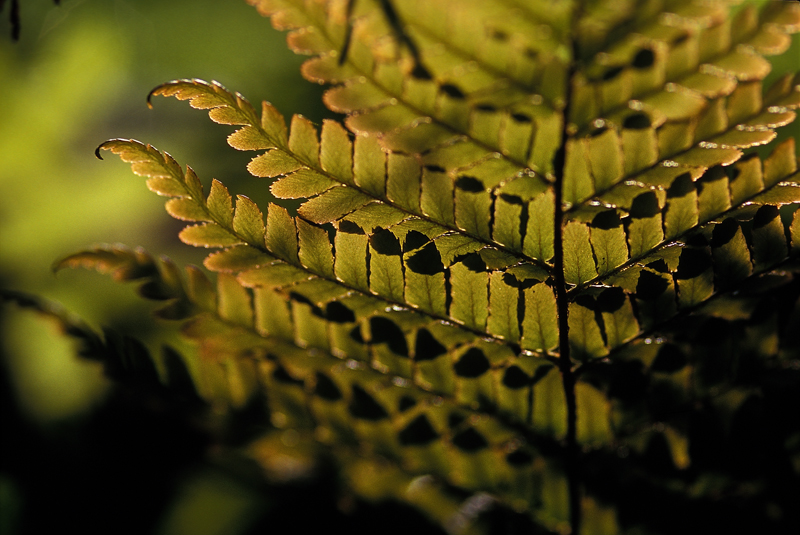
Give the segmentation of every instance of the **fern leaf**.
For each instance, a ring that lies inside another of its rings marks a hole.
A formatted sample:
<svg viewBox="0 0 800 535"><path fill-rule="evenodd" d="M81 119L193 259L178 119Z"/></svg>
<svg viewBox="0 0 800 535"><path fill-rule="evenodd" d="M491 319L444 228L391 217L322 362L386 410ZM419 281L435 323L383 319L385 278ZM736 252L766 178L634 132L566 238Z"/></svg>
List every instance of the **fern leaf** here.
<svg viewBox="0 0 800 535"><path fill-rule="evenodd" d="M750 150L774 141L777 129L794 121L800 101L798 75L783 76L765 91L761 85L772 67L764 56L783 53L800 25L800 9L796 3L772 3L760 12L748 5L731 17L729 2L641 2L449 1L251 0L277 27L288 30L291 49L313 56L302 69L311 81L333 84L324 97L330 109L346 114L346 127L327 119L320 128L298 115L288 125L274 107L264 102L260 113L243 97L214 82L178 80L161 85L149 95L173 96L238 129L227 138L232 148L259 152L247 167L255 177L267 178L275 198L301 200L296 215L275 203L261 208L214 180L207 197L192 169L183 170L169 155L135 141L113 140L100 146L121 156L166 201L169 214L190 223L179 235L189 245L218 248L203 263L218 274L216 290L194 269L184 283L172 264L121 248L101 248L68 257L59 266L90 266L125 280L144 280L145 296L170 300L162 316L186 319L184 332L215 365L220 395L239 408L263 394L274 426L333 446L354 488L364 496L394 496L426 508L414 494L400 490L412 476L432 475L432 496L448 512L458 507L443 489L491 493L499 502L530 514L538 525L553 531L578 530L582 514L594 531L620 532L614 512L603 504L604 491L592 478L634 481L653 470L647 456L665 455L676 472L644 486L688 504L707 491L686 486L700 443L690 408L734 414L752 393L733 362L744 357L764 376L766 359L796 350L786 334L796 322L796 296L800 191L795 142L790 139L763 153ZM269 451L280 449L271 433L252 452L271 471ZM376 490L376 468L392 475ZM617 447L636 458L620 465Z"/></svg>
<svg viewBox="0 0 800 535"><path fill-rule="evenodd" d="M267 394L273 421L279 427L324 429L329 441L350 444L355 448L366 447L397 466L418 474L434 473L445 481L464 488L496 488L510 500L530 501L532 490L526 482L533 471L542 471L544 466L531 464L535 454L528 442L500 418L487 414L469 418L473 410L459 407L480 390L491 396L493 377L503 377L518 390L528 381L508 378L513 372L492 369L509 355L489 345L479 343L457 348L459 356L455 366L455 389L447 398L413 391L381 372L381 357L385 368L392 364L386 359L397 353L396 341L386 339L386 330L373 330L366 347L375 353L372 366L341 366L342 361L332 355L309 355L270 333L282 314L292 314L297 344L303 345L304 336L325 331L307 324L314 321L313 305L296 301L289 305L280 297L278 307L262 308L269 290L259 287L252 295L231 276L222 274L217 280L216 307L210 310L176 287L171 298L188 300L194 308L183 329L186 335L197 342L201 353L225 369L226 396L233 406L242 406L260 389ZM168 282L157 269L145 277L136 274L157 263L144 252L111 247L94 249L65 259L61 266L82 266L105 270L113 262L117 271L125 267L125 280L144 280L146 285L163 285ZM419 331L415 353L428 352L430 361L439 356L429 352L430 344L440 345L431 334L444 326ZM241 384L249 366L260 367L259 384ZM555 466L546 465L550 477L563 477ZM377 329L382 316L373 316L369 323ZM198 286L196 270L191 271L194 287ZM241 360L244 354L250 355L250 363ZM387 342L393 351L381 351ZM479 470L471 466L480 458ZM319 296L319 289L314 289L312 295ZM317 393L309 397L304 392Z"/></svg>
<svg viewBox="0 0 800 535"><path fill-rule="evenodd" d="M261 122L255 119L247 126L231 135L229 141L235 149L249 150L255 147L275 147L251 162L248 169L257 176L279 177L271 186L272 193L279 198L306 198L298 212L302 217L319 224L336 221L349 214L349 220L374 228L386 223L375 219L373 199L384 205L380 213L394 220L401 220L413 216L442 227L440 234L449 230L465 231L489 245L506 248L493 240L489 227L477 213L491 205L491 198L488 192L479 193L483 188L496 186L513 176L517 169L489 157L471 167L468 174L457 179L454 185L450 176L441 172L440 163L464 153L462 149L429 156L430 163L419 163L409 158L387 156L374 141L359 137L352 143L339 128L329 122L325 124L319 143L316 133L306 120L299 118L292 123L303 131L283 142L271 132L286 132L283 119L265 102ZM243 97L229 93L218 84L210 84L197 80L178 80L158 87L150 94L171 96L200 103L195 107L217 109L231 108L232 124L240 124L234 121L253 114L253 108ZM239 144L244 131L249 138L260 140ZM220 112L213 119L219 123L225 115ZM414 188L421 192L414 196ZM362 207L371 213L361 212Z"/></svg>

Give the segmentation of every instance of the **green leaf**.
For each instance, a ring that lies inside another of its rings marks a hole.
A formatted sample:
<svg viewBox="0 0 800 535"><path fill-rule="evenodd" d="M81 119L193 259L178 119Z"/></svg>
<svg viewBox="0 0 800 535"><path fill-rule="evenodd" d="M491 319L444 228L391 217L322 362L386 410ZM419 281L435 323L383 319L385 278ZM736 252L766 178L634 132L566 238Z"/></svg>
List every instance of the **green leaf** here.
<svg viewBox="0 0 800 535"><path fill-rule="evenodd" d="M275 149L265 153L252 159L247 168L250 173L255 176L260 177L272 178L289 174L301 168L302 164L290 154L281 150Z"/></svg>
<svg viewBox="0 0 800 535"><path fill-rule="evenodd" d="M197 225L189 226L183 229L179 234L180 239L185 243L198 247L222 247L242 243L242 240L234 234L214 223L204 223Z"/></svg>
<svg viewBox="0 0 800 535"><path fill-rule="evenodd" d="M745 237L738 222L732 219L726 219L720 224L715 226L711 245L714 262L715 278L715 286L726 289L732 287L752 274L753 268L751 263L750 254Z"/></svg>
<svg viewBox="0 0 800 535"><path fill-rule="evenodd" d="M214 220L227 229L232 227L234 213L233 212L232 198L226 187L214 178L208 198L206 202L208 209Z"/></svg>
<svg viewBox="0 0 800 535"><path fill-rule="evenodd" d="M505 339L515 341L520 339L520 330L518 316L518 302L519 294L518 289L505 282L506 275L501 272L493 272L490 277L489 297L489 315L487 327L488 331Z"/></svg>
<svg viewBox="0 0 800 535"><path fill-rule="evenodd" d="M470 327L481 330L485 329L488 316L488 274L484 271L476 271L463 262L459 262L450 266L450 282L452 286L452 301L449 312L452 317Z"/></svg>
<svg viewBox="0 0 800 535"><path fill-rule="evenodd" d="M332 175L343 179L347 183L351 183L353 173L352 148L347 131L338 123L330 120L324 120L321 136L320 159L321 167Z"/></svg>
<svg viewBox="0 0 800 535"><path fill-rule="evenodd" d="M595 318L595 311L577 302L576 302L570 304L569 317L569 322L570 344L573 357L579 360L583 360L600 357L606 354L607 350L605 346L599 326Z"/></svg>
<svg viewBox="0 0 800 535"><path fill-rule="evenodd" d="M250 126L247 126L236 131L229 136L227 140L231 146L239 150L259 150L272 148L272 144L261 133L258 129Z"/></svg>
<svg viewBox="0 0 800 535"><path fill-rule="evenodd" d="M583 141L569 140L567 143L566 153L569 155L565 165L564 188L563 198L567 202L573 205L588 198L594 193L595 187L592 182L589 167L589 161L587 151L587 145Z"/></svg>
<svg viewBox="0 0 800 535"><path fill-rule="evenodd" d="M479 251L479 254L483 262L485 262L488 268L493 269L503 269L509 266L515 265L519 259L513 255L494 248L484 248Z"/></svg>
<svg viewBox="0 0 800 535"><path fill-rule="evenodd" d="M733 165L736 172L736 176L730 183L732 204L737 205L744 201L763 189L764 185L762 175L762 170L761 161L757 158L750 157L744 158Z"/></svg>
<svg viewBox="0 0 800 535"><path fill-rule="evenodd" d="M506 194L501 194L499 198L495 200L493 240L500 244L513 250L522 251L522 230L520 227L520 221L523 209L522 199Z"/></svg>
<svg viewBox="0 0 800 535"><path fill-rule="evenodd" d="M318 196L306 202L298 209L298 214L312 222L320 224L330 222L340 218L369 203L371 199L366 195L355 190L346 187L339 186L328 189Z"/></svg>
<svg viewBox="0 0 800 535"><path fill-rule="evenodd" d="M251 327L253 323L253 316L250 296L234 277L225 273L218 274L218 309L220 317L233 323L246 327Z"/></svg>
<svg viewBox="0 0 800 535"><path fill-rule="evenodd" d="M791 183L787 181L787 183L781 183L756 196L752 197L752 202L758 204L770 204L779 206L786 204L795 204L800 202L800 184L795 183Z"/></svg>
<svg viewBox="0 0 800 535"><path fill-rule="evenodd" d="M405 281L405 301L414 307L437 316L446 316L446 304L445 281L443 273L427 274L422 274L416 273L412 270L407 270Z"/></svg>
<svg viewBox="0 0 800 535"><path fill-rule="evenodd" d="M606 343L611 349L621 346L638 335L640 331L638 322L635 316L631 302L626 294L619 288L608 288L597 297L597 305L602 317Z"/></svg>
<svg viewBox="0 0 800 535"><path fill-rule="evenodd" d="M777 146L769 157L765 160L763 165L764 173L764 183L766 187L773 186L785 178L797 171L797 160L795 146L795 142L793 138L789 138L784 142Z"/></svg>
<svg viewBox="0 0 800 535"><path fill-rule="evenodd" d="M662 219L659 206L659 200L653 192L648 192L637 195L632 206L627 231L630 256L634 258L642 256L652 249L663 240Z"/></svg>
<svg viewBox="0 0 800 535"><path fill-rule="evenodd" d="M586 225L576 222L568 222L564 229L564 275L567 282L571 284L581 284L590 280L597 276L590 239L590 231Z"/></svg>
<svg viewBox="0 0 800 535"><path fill-rule="evenodd" d="M598 275L605 275L624 263L628 258L628 252L624 230L616 211L605 211L594 217L590 231L592 245L596 259Z"/></svg>
<svg viewBox="0 0 800 535"><path fill-rule="evenodd" d="M168 178L164 177L156 176L152 178L149 178L146 182L148 189L160 195L175 197L186 195L187 191L185 186L180 182L171 177Z"/></svg>
<svg viewBox="0 0 800 535"><path fill-rule="evenodd" d="M406 155L391 153L387 161L387 181L386 190L388 199L399 206L416 214L420 209L420 167L416 160Z"/></svg>
<svg viewBox="0 0 800 535"><path fill-rule="evenodd" d="M273 106L267 102L262 102L262 109L261 126L268 138L274 141L277 147L286 147L288 143L288 139L287 128L282 114Z"/></svg>
<svg viewBox="0 0 800 535"><path fill-rule="evenodd" d="M437 249L441 257L442 263L446 266L451 265L456 258L467 255L482 249L482 245L469 237L459 234L446 234L436 238L435 243Z"/></svg>
<svg viewBox="0 0 800 535"><path fill-rule="evenodd" d="M194 199L181 197L171 199L166 203L165 207L168 213L174 218L186 221L212 221L211 217L206 209L202 205L197 203Z"/></svg>
<svg viewBox="0 0 800 535"><path fill-rule="evenodd" d="M690 175L685 174L678 177L671 185L667 193L666 214L664 220L665 239L671 239L676 238L697 225L699 217L698 198L696 186L692 181Z"/></svg>
<svg viewBox="0 0 800 535"><path fill-rule="evenodd" d="M368 272L366 258L367 254L368 238L359 227L359 232L353 233L342 231L341 227L336 234L334 243L336 252L334 270L337 278L358 289L365 291L369 290Z"/></svg>
<svg viewBox="0 0 800 535"><path fill-rule="evenodd" d="M730 208L729 189L727 176L721 171L716 174L713 169L700 179L698 199L699 209L698 219L704 222L712 219L715 214L719 214L724 212Z"/></svg>
<svg viewBox="0 0 800 535"><path fill-rule="evenodd" d="M487 240L491 240L491 232L489 223L489 219L484 214L491 213L492 207L492 199L490 194L485 191L476 192L466 191L460 188L459 185L472 177L464 176L456 180L455 203L455 213L456 225L460 228L473 235Z"/></svg>
<svg viewBox="0 0 800 535"><path fill-rule="evenodd" d="M293 328L289 309L289 305L281 294L276 293L267 288L258 287L253 290L254 299L255 327L261 335L273 335L281 338L287 340L293 339Z"/></svg>
<svg viewBox="0 0 800 535"><path fill-rule="evenodd" d="M291 152L297 155L302 162L314 165L319 165L319 152L320 148L316 130L312 123L301 116L297 115L293 117L288 144Z"/></svg>
<svg viewBox="0 0 800 535"><path fill-rule="evenodd" d="M446 225L455 225L454 212L454 206L452 181L443 168L436 166L426 166L422 171L422 177L420 182L421 188L420 206L423 213L435 221L444 223Z"/></svg>
<svg viewBox="0 0 800 535"><path fill-rule="evenodd" d="M278 257L288 262L297 261L298 255L298 250L297 235L294 221L288 213L286 209L274 205L270 205L267 218L267 227L266 240L267 248Z"/></svg>
<svg viewBox="0 0 800 535"><path fill-rule="evenodd" d="M249 244L264 247L265 229L263 219L263 215L254 202L245 196L239 195L237 198L236 209L232 225L235 232L243 238Z"/></svg>
<svg viewBox="0 0 800 535"><path fill-rule="evenodd" d="M524 291L525 301L525 314L522 325L523 333L521 343L524 348L540 351L550 350L558 345L558 333L556 300L551 288L545 284L538 284Z"/></svg>
<svg viewBox="0 0 800 535"><path fill-rule="evenodd" d="M190 265L186 267L187 275L187 293L192 302L196 303L203 310L208 311L212 311L216 310L216 293L211 283L199 268Z"/></svg>
<svg viewBox="0 0 800 535"><path fill-rule="evenodd" d="M373 196L380 198L385 195L386 156L377 141L374 137L357 136L354 143L353 168L355 183L365 192Z"/></svg>
<svg viewBox="0 0 800 535"><path fill-rule="evenodd" d="M320 194L328 190L337 185L335 181L310 169L301 169L273 183L270 189L271 193L277 198L286 199L309 198Z"/></svg>
<svg viewBox="0 0 800 535"><path fill-rule="evenodd" d="M327 232L323 229L309 224L301 219L297 219L297 225L299 240L299 259L303 266L313 273L331 278L333 278L333 257L330 243Z"/></svg>
<svg viewBox="0 0 800 535"><path fill-rule="evenodd" d="M621 134L622 150L624 157L624 172L628 175L639 172L655 164L658 160L658 142L656 132L652 125L651 120L647 115L640 113L635 113L626 118L623 123L623 129Z"/></svg>
<svg viewBox="0 0 800 535"><path fill-rule="evenodd" d="M765 205L759 209L753 222L753 257L756 270L762 270L779 262L788 254L784 228L777 208L771 205Z"/></svg>
<svg viewBox="0 0 800 535"><path fill-rule="evenodd" d="M242 269L234 269L230 271L241 271L238 277L239 282L247 287L256 288L281 288L290 286L295 283L309 278L309 274L306 270L281 262L260 265L251 263L246 257L241 265ZM215 270L213 264L209 269ZM208 262L215 257L210 257ZM249 269L257 266L255 269Z"/></svg>
<svg viewBox="0 0 800 535"><path fill-rule="evenodd" d="M372 202L344 217L343 220L354 223L360 228L366 232L372 233L376 227L386 228L395 226L408 218L408 214L396 208L377 202Z"/></svg>
<svg viewBox="0 0 800 535"><path fill-rule="evenodd" d="M587 140L587 154L591 168L591 172L595 182L595 188L599 191L603 191L615 184L623 177L623 160L621 142L615 130L610 128L598 128Z"/></svg>
<svg viewBox="0 0 800 535"><path fill-rule="evenodd" d="M554 216L554 197L552 192L548 191L532 200L528 206L528 221L523 246L524 253L530 257L544 261L549 260L553 255L553 227L551 223Z"/></svg>
<svg viewBox="0 0 800 535"><path fill-rule="evenodd" d="M252 247L245 245L238 245L208 256L204 262L205 267L213 271L235 273L251 269L274 262L274 258Z"/></svg>
<svg viewBox="0 0 800 535"><path fill-rule="evenodd" d="M380 236L387 236L392 243L396 243L397 239L387 230L373 236L369 249L369 274L370 278L369 285L371 291L376 294L385 297L394 302L402 303L404 299L404 281L402 260L400 256L399 242L396 251L388 250L393 247L384 243L378 244Z"/></svg>
<svg viewBox="0 0 800 535"><path fill-rule="evenodd" d="M160 85L151 91L148 97L148 105L153 95L173 96L181 100L189 100L192 107L200 109L210 109L209 116L216 122L223 124L247 124L253 120L255 112L251 105L240 95L232 95L222 86L216 82L208 83L198 80L177 80Z"/></svg>

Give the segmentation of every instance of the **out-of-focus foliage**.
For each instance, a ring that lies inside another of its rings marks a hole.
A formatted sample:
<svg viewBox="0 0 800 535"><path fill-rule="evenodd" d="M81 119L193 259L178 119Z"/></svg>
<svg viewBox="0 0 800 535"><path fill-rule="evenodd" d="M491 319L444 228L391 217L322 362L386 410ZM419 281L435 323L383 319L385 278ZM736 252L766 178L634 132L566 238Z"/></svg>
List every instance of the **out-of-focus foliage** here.
<svg viewBox="0 0 800 535"><path fill-rule="evenodd" d="M20 6L24 31L16 44L5 33L0 44L0 76L5 84L0 102L0 183L4 191L0 201L0 284L58 300L94 324L123 325L141 333L151 328L140 320L146 309L126 292L107 284L105 292L86 291L84 274L65 274L56 280L50 269L53 260L89 242L133 242L155 249L175 249L175 226L157 218L158 211L138 184L126 179L124 168L112 173L93 157L95 145L122 129L171 143L176 154L202 153L205 158L196 165L235 184L247 173L237 170L243 160L211 138L191 135L192 121L178 121L169 109L159 116L148 111L141 96L165 77L200 72L243 85L290 109L299 108L314 118L322 112L317 89L300 81L295 58L289 53L274 55L274 49L282 50L282 36L254 17L246 5L223 6L217 2L65 2L58 8L47 2L27 1ZM233 29L274 58L257 64L244 56L225 52L226 36ZM174 255L184 261L200 261L200 257L185 248ZM174 33L173 26L178 17L194 32Z"/></svg>
<svg viewBox="0 0 800 535"><path fill-rule="evenodd" d="M244 177L247 157L227 150L222 140L192 135L203 118L178 119L183 106L162 107L159 115L148 110L143 96L165 78L200 74L244 86L288 110L299 109L320 121L324 113L319 88L301 81L297 60L283 45L284 38L242 2L63 0L58 7L48 0L20 0L20 41L14 42L7 22L11 3L5 1L0 28L0 236L0 287L36 294L59 302L94 326L110 326L158 344L162 327L148 320L149 308L126 289L80 272L66 272L55 278L51 268L53 260L89 243L116 242L140 243L154 250L170 251L177 260L198 262L203 257L178 244L175 226L161 217L148 192L120 165L116 171L96 160L93 153L98 143L123 131L169 144L176 154L203 154L196 162L212 176L225 177L233 187ZM197 434L172 435L184 450L174 458L160 446L167 423L158 414L145 418L147 408L111 392L98 364L75 358L75 342L65 339L56 322L12 306L2 306L0 329L2 416L0 420L0 532L108 533L108 525L130 517L117 532L147 533L179 490L169 481L198 458ZM232 32L249 41L259 53L248 57L226 49ZM134 498L155 481L165 489L146 500ZM120 463L116 455L150 457L145 461ZM204 474L198 474L200 489L206 488ZM114 423L112 419L127 421L128 429ZM235 481L227 487L242 490Z"/></svg>
<svg viewBox="0 0 800 535"><path fill-rule="evenodd" d="M166 201L168 214L188 224L178 235L188 245L215 249L202 262L217 278L125 246L98 246L63 258L55 267L88 267L138 285L141 296L161 302L155 316L179 322L183 340L160 328L148 340L170 344L149 353L132 338L98 334L42 301L7 292L8 299L57 320L87 356L104 362L106 374L133 392L144 391L184 422L197 421L220 450L257 465L268 490L325 479L331 469L354 503L406 503L448 533L503 531L606 533L674 533L747 528L791 533L800 523L793 505L800 497L798 397L800 188L794 137L776 142L776 132L794 121L800 101L800 74L771 75L770 56L797 57L790 35L800 30L800 9L794 3L748 3L734 10L725 2L591 2L250 0L288 36L290 49L313 57L300 67L306 79L330 86L322 100L345 121L285 119L272 103L257 107L219 84L184 78L161 85L149 93L186 100L223 125L237 125L227 142L239 151L258 151L246 169L270 187L206 184L169 154L136 141L116 138L99 146L120 156ZM250 492L224 491L220 530L252 525L258 499ZM196 495L189 490L163 522L168 533L191 529Z"/></svg>

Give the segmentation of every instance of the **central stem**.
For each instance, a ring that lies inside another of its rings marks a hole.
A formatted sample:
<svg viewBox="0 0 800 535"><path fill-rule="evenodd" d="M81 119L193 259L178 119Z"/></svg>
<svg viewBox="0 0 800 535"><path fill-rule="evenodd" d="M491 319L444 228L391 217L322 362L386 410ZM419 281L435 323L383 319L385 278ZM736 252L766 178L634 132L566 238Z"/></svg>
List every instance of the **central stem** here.
<svg viewBox="0 0 800 535"><path fill-rule="evenodd" d="M576 428L577 420L577 413L575 389L576 379L570 355L568 311L569 305L564 270L563 237L563 215L562 194L563 172L566 148L566 125L561 146L555 157L555 164L562 164L556 167L555 196L554 256L555 274L555 292L556 296L559 338L559 349L558 366L561 374L567 412L567 430L565 439L567 476L569 485L570 519L573 535L579 534L581 517L580 494L578 475L578 449Z"/></svg>
<svg viewBox="0 0 800 535"><path fill-rule="evenodd" d="M567 412L567 429L565 441L565 458L569 495L571 534L579 535L581 520L581 496L578 463L579 452L577 440L577 410L575 389L576 377L570 354L569 333L569 301L565 277L563 233L564 223L563 189L567 156L567 145L570 135L570 125L569 121L572 96L572 86L578 54L574 31L579 15L576 11L573 15L572 59L567 75L560 146L554 156L553 165L555 177L554 184L555 209L554 214L554 277L559 337L559 349L558 366L561 374Z"/></svg>

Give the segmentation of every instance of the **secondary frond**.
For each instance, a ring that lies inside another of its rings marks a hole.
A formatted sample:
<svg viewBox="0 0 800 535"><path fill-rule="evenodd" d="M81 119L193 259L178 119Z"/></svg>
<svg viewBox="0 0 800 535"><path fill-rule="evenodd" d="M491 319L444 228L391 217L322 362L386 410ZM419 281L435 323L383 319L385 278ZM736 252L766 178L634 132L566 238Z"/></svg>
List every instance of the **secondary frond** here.
<svg viewBox="0 0 800 535"><path fill-rule="evenodd" d="M386 153L373 138L358 136L353 141L338 123L326 120L320 132L306 119L296 115L289 132L281 115L269 103L264 103L260 121L252 106L240 95L231 93L219 84L193 80L178 80L158 86L150 95L174 96L182 100L189 100L194 108L207 109L215 122L245 126L227 137L230 145L239 150L268 150L249 163L248 170L257 177L277 178L271 188L275 197L306 199L297 212L306 220L319 224L333 222L347 216L366 230L408 221L412 226L428 228L439 235L455 231L488 248L516 254L520 259L547 268L545 253L533 242L526 247L516 218L533 198L542 206L548 202L547 190L530 174L520 174L517 169L490 155L474 160L469 147L456 146L419 157L396 153ZM547 222L532 217L529 224L537 235L548 232ZM497 223L490 225L480 212L486 209L495 211Z"/></svg>
<svg viewBox="0 0 800 535"><path fill-rule="evenodd" d="M309 326L316 314L312 305L301 301L288 301L266 288L247 289L228 274L219 273L216 288L194 268L187 269L188 281L179 275L176 285L174 266L165 259L157 261L144 252L118 246L96 248L73 255L59 262L57 267L87 267L113 274L118 280L139 282L142 295L188 304L181 318L185 335L197 345L205 383L201 380L197 390L210 400L222 400L234 407L242 407L264 395L273 427L315 436L322 444L334 445L338 455L361 455L361 462L388 463L410 475L434 474L438 483L473 492L490 491L509 506L523 507L551 528L563 521L564 503L543 498L543 489L531 483L544 480L550 489L567 485L559 465L538 450L552 448L550 435L558 438L563 432L560 422L563 400L555 367L539 359L528 359L527 363L504 370L496 367L498 355L481 351L490 347L470 340L443 326L418 329L415 356L419 364L450 358L441 342L461 345L462 358L455 363L455 388L447 393L429 393L373 363L358 361L355 346L379 359L386 347L405 343L403 335L393 338L384 318L375 315L361 327L373 330L371 336L351 338L346 361L334 356L336 349L310 351L299 348L304 331L321 333L319 324ZM598 434L598 422L609 417L605 414L587 415L580 437L589 443L608 437ZM294 344L274 335L273 327L282 323L295 331ZM582 384L580 397L588 406L599 393L587 384ZM250 447L256 459L269 441L266 436ZM523 432L510 422L527 421L531 430ZM442 378L446 370L429 368L435 377ZM155 295L145 288L171 288ZM476 396L485 400L476 405ZM398 484L409 480L397 477Z"/></svg>
<svg viewBox="0 0 800 535"><path fill-rule="evenodd" d="M378 313L389 318L400 338L417 333L424 326L449 322L492 342L480 342L478 352L496 354L503 370L516 360L520 347L544 353L554 346L555 304L551 289L544 284L548 274L540 268L520 263L515 258L494 249L486 249L457 234L443 233L440 228L417 219L371 229L369 235L350 218L341 219L332 244L327 232L301 218L292 218L285 209L270 203L265 226L261 212L246 197L240 197L234 210L230 195L221 183L214 181L208 198L204 198L196 175L189 167L185 173L169 155L132 140L112 140L101 145L132 164L135 173L150 177L147 185L157 193L174 197L167 202L167 210L174 218L201 223L189 226L180 233L181 240L194 246L224 248L208 256L204 263L210 270L233 274L247 286L279 291L288 299L304 303L322 320L348 323L365 320ZM374 364L410 379L413 375L409 349L403 342L404 350L385 359L394 364ZM465 351L455 336L452 343L434 341L437 355L450 354L460 356ZM524 303L530 303L532 314L519 328L519 315ZM452 380L425 382L438 391L452 384ZM489 360L481 356L481 373L488 370ZM299 338L300 345L316 345ZM456 330L456 326L446 327L430 328ZM331 342L321 340L322 347L328 347ZM336 351L347 355L345 346Z"/></svg>

